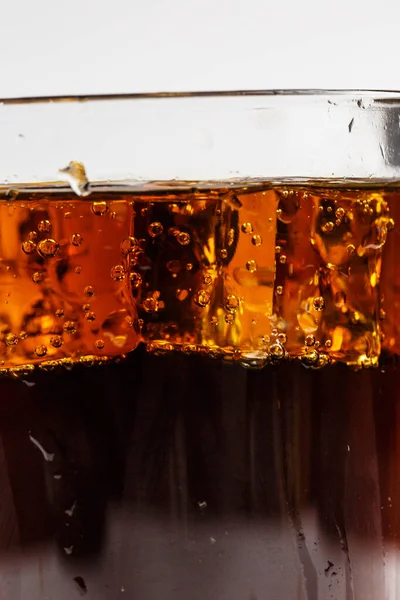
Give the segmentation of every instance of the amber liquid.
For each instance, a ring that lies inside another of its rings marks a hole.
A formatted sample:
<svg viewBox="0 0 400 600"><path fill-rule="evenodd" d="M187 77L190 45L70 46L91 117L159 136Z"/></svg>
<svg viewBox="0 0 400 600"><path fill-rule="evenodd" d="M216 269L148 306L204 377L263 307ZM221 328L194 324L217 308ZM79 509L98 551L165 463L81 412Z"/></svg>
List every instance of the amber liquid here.
<svg viewBox="0 0 400 600"><path fill-rule="evenodd" d="M82 198L63 188L20 190L4 194L0 202L0 279L2 372L0 414L0 540L1 600L68 600L81 594L98 599L208 600L398 600L400 481L400 374L397 364L399 335L396 317L399 300L398 189L326 183L275 185L257 182L234 185L147 186L104 189L94 186L90 195Z"/></svg>

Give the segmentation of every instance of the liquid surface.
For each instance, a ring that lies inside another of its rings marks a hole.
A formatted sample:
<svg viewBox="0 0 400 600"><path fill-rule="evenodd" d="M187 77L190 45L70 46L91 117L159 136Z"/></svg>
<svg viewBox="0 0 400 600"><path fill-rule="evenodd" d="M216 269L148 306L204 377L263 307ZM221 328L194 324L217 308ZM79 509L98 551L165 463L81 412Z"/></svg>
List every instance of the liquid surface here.
<svg viewBox="0 0 400 600"><path fill-rule="evenodd" d="M394 223L400 196L396 186L368 188L357 183L349 187L328 182L273 184L266 182L235 184L148 185L127 187L84 186L84 196L61 187L5 190L0 196L0 356L3 372L31 369L36 363L47 369L59 363L90 362L123 355L145 340L150 351L161 353L175 350L240 361L244 366L257 368L289 358L300 358L307 367L319 368L334 360L357 366L370 366L377 363L385 334L387 348L397 352L398 336L395 314L398 304L396 259L398 234Z"/></svg>

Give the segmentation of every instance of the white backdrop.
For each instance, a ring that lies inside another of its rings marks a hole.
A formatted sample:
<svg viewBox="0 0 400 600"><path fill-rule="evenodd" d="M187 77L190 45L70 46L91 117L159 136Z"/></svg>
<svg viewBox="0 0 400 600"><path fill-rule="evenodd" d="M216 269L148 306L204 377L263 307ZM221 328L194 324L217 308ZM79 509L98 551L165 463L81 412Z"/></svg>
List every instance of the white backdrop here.
<svg viewBox="0 0 400 600"><path fill-rule="evenodd" d="M150 91L308 87L393 89L400 88L398 29L400 21L400 3L396 0L296 0L113 0L33 0L2 0L0 20L0 96Z"/></svg>

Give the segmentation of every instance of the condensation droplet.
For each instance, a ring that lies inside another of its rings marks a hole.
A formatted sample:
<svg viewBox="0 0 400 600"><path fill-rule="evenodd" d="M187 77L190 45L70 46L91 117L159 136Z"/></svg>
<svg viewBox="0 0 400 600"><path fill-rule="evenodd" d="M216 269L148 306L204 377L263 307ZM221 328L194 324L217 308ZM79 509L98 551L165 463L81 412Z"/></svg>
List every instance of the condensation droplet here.
<svg viewBox="0 0 400 600"><path fill-rule="evenodd" d="M76 323L73 321L69 320L64 323L63 328L65 332L71 335L75 334L77 330L76 327Z"/></svg>
<svg viewBox="0 0 400 600"><path fill-rule="evenodd" d="M34 352L38 357L42 357L46 355L47 353L47 347L44 345L40 345L36 347Z"/></svg>
<svg viewBox="0 0 400 600"><path fill-rule="evenodd" d="M98 216L102 216L106 214L108 212L109 208L107 202L103 201L96 201L91 204L91 209L94 215Z"/></svg>
<svg viewBox="0 0 400 600"><path fill-rule="evenodd" d="M115 281L122 281L125 277L126 274L125 269L123 265L116 265L111 268L110 273L111 278Z"/></svg>
<svg viewBox="0 0 400 600"><path fill-rule="evenodd" d="M135 272L131 272L129 276L132 287L137 288L142 284L142 278L140 274Z"/></svg>
<svg viewBox="0 0 400 600"><path fill-rule="evenodd" d="M54 239L48 238L38 242L37 247L37 251L40 256L44 258L53 258L57 253L59 249L59 245Z"/></svg>
<svg viewBox="0 0 400 600"><path fill-rule="evenodd" d="M255 260L248 260L246 264L246 268L249 272L254 273L257 269L257 264Z"/></svg>
<svg viewBox="0 0 400 600"><path fill-rule="evenodd" d="M158 311L159 307L159 303L157 299L153 297L147 297L143 302L143 309L148 313L153 313Z"/></svg>
<svg viewBox="0 0 400 600"><path fill-rule="evenodd" d="M25 254L29 255L36 251L36 245L33 241L29 240L22 242L22 249Z"/></svg>
<svg viewBox="0 0 400 600"><path fill-rule="evenodd" d="M89 297L92 297L95 293L93 286L92 286L89 285L84 288L84 294Z"/></svg>
<svg viewBox="0 0 400 600"><path fill-rule="evenodd" d="M325 306L325 301L323 297L321 296L320 296L313 299L313 306L315 310L320 311L324 310Z"/></svg>
<svg viewBox="0 0 400 600"><path fill-rule="evenodd" d="M59 335L55 335L50 338L50 343L53 347L58 348L59 348L62 346L63 342L63 340L61 336Z"/></svg>
<svg viewBox="0 0 400 600"><path fill-rule="evenodd" d="M5 338L5 341L8 346L13 346L17 344L19 340L18 336L16 334L12 333L8 333Z"/></svg>
<svg viewBox="0 0 400 600"><path fill-rule="evenodd" d="M125 254L127 254L135 252L138 248L138 243L136 238L132 237L127 237L122 240L120 247L121 251Z"/></svg>
<svg viewBox="0 0 400 600"><path fill-rule="evenodd" d="M252 236L252 244L257 247L262 245L262 238L260 235L256 234Z"/></svg>
<svg viewBox="0 0 400 600"><path fill-rule="evenodd" d="M98 339L97 341L96 339L95 345L97 349L103 349L105 345L105 343L102 339Z"/></svg>
<svg viewBox="0 0 400 600"><path fill-rule="evenodd" d="M50 221L46 219L47 220L43 220L38 223L38 230L41 232L49 233L51 230L51 223Z"/></svg>
<svg viewBox="0 0 400 600"><path fill-rule="evenodd" d="M230 312L234 312L239 308L240 304L239 298L237 296L230 294L225 299L225 309Z"/></svg>
<svg viewBox="0 0 400 600"><path fill-rule="evenodd" d="M32 280L33 282L38 284L42 282L44 277L42 272L34 272L32 275Z"/></svg>
<svg viewBox="0 0 400 600"><path fill-rule="evenodd" d="M150 236L154 238L162 234L163 232L163 227L161 223L156 221L149 224L148 228L148 232Z"/></svg>
<svg viewBox="0 0 400 600"><path fill-rule="evenodd" d="M211 298L211 296L209 292L205 290L201 290L195 294L194 299L193 299L196 305L202 308L206 307L209 303Z"/></svg>
<svg viewBox="0 0 400 600"><path fill-rule="evenodd" d="M83 241L83 237L78 233L74 233L73 235L72 233L70 240L71 244L77 247L81 245Z"/></svg>
<svg viewBox="0 0 400 600"><path fill-rule="evenodd" d="M190 234L186 232L182 231L180 231L176 236L176 238L179 244L184 245L188 245L190 242L191 241Z"/></svg>

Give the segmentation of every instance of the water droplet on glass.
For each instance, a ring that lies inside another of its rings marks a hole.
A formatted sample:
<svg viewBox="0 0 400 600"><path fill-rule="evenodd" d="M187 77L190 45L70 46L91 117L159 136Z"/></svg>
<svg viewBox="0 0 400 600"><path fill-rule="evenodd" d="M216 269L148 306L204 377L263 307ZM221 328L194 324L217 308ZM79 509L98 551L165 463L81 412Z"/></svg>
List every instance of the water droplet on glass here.
<svg viewBox="0 0 400 600"><path fill-rule="evenodd" d="M71 244L77 247L81 245L83 241L82 235L78 233L74 233L73 235L72 233L70 240Z"/></svg>
<svg viewBox="0 0 400 600"><path fill-rule="evenodd" d="M38 229L40 232L44 232L49 233L51 230L51 223L50 221L46 219L47 220L41 220L38 224Z"/></svg>
<svg viewBox="0 0 400 600"><path fill-rule="evenodd" d="M246 264L246 269L250 272L252 273L256 271L257 269L257 264L255 260L248 260Z"/></svg>
<svg viewBox="0 0 400 600"><path fill-rule="evenodd" d="M32 280L33 282L38 284L42 282L44 277L42 272L34 272L32 275Z"/></svg>
<svg viewBox="0 0 400 600"><path fill-rule="evenodd" d="M148 232L150 236L154 238L161 235L163 232L163 227L161 223L156 221L149 224L148 228Z"/></svg>
<svg viewBox="0 0 400 600"><path fill-rule="evenodd" d="M29 240L22 242L22 249L25 254L29 255L36 251L36 245L33 241Z"/></svg>
<svg viewBox="0 0 400 600"><path fill-rule="evenodd" d="M61 336L59 335L55 335L50 338L50 343L53 347L58 348L59 348L62 346L63 342L63 340Z"/></svg>
<svg viewBox="0 0 400 600"><path fill-rule="evenodd" d="M38 242L37 247L37 251L40 256L44 258L50 258L54 257L57 253L59 249L59 245L54 239L48 238Z"/></svg>
<svg viewBox="0 0 400 600"><path fill-rule="evenodd" d="M253 227L251 223L249 222L244 222L241 227L242 232L249 235L253 233Z"/></svg>
<svg viewBox="0 0 400 600"><path fill-rule="evenodd" d="M91 204L91 209L94 215L98 216L102 216L106 214L108 212L109 208L107 202L103 201L96 201Z"/></svg>
<svg viewBox="0 0 400 600"><path fill-rule="evenodd" d="M209 292L205 290L200 290L200 291L196 293L194 297L194 301L196 305L202 308L206 307L209 303L211 298L211 296Z"/></svg>
<svg viewBox="0 0 400 600"><path fill-rule="evenodd" d="M324 310L325 306L325 301L323 297L321 296L320 296L313 299L313 306L315 310L320 311Z"/></svg>
<svg viewBox="0 0 400 600"><path fill-rule="evenodd" d="M110 273L111 278L116 281L122 281L125 277L126 274L125 269L123 265L116 265L111 268Z"/></svg>

